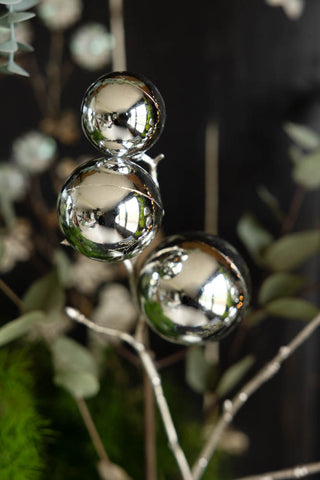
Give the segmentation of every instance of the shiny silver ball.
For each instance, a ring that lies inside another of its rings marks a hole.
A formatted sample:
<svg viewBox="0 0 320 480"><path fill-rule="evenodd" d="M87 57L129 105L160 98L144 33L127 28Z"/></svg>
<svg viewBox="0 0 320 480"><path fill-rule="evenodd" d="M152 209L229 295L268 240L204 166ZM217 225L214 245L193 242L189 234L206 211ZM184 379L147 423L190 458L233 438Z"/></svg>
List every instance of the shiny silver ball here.
<svg viewBox="0 0 320 480"><path fill-rule="evenodd" d="M138 286L139 298L142 310L150 327L161 336L171 342L188 345L201 343L206 340L219 340L229 333L242 318L249 304L250 294L250 281L247 267L237 251L230 244L218 237L199 232L183 234L170 237L160 244L143 265L140 272Z"/></svg>
<svg viewBox="0 0 320 480"><path fill-rule="evenodd" d="M165 105L161 95L155 86L148 80L141 76L125 72L112 72L101 77L90 86L84 96L81 108L82 115L81 119L83 131L88 139L100 152L120 156L132 156L143 153L157 141L163 129L165 120Z"/></svg>
<svg viewBox="0 0 320 480"><path fill-rule="evenodd" d="M163 214L163 210L159 190L148 172L138 165L124 158L113 158L108 159L102 158L90 161L77 168L68 179L62 189L58 198L57 206L59 225L70 245L88 257L97 260L112 262L126 260L139 254L151 243L159 228Z"/></svg>

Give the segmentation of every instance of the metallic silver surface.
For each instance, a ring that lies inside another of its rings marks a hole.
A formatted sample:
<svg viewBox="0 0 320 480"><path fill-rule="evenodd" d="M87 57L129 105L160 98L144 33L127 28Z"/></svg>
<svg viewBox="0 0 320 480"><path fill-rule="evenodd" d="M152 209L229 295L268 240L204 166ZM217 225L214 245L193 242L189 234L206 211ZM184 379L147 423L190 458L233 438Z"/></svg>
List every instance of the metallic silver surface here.
<svg viewBox="0 0 320 480"><path fill-rule="evenodd" d="M124 158L113 157L108 159L102 158L90 161L77 168L67 180L60 193L57 206L60 227L66 238L72 246L85 255L93 259L112 262L125 260L139 254L148 246L155 236L162 220L163 212L160 194L158 189L148 172L138 165Z"/></svg>
<svg viewBox="0 0 320 480"><path fill-rule="evenodd" d="M148 80L141 76L127 72L112 72L99 78L89 87L84 96L81 108L82 115L81 119L83 131L90 142L101 152L119 156L120 155L131 156L139 154L150 148L158 139L164 126L165 118L165 104L157 88Z"/></svg>
<svg viewBox="0 0 320 480"><path fill-rule="evenodd" d="M197 344L207 340L219 340L229 333L242 318L248 306L250 297L250 282L247 267L237 251L229 244L220 238L200 232L195 232L182 235L177 235L170 237L161 243L142 266L139 277L138 290L141 307L151 328L168 341L183 344Z"/></svg>

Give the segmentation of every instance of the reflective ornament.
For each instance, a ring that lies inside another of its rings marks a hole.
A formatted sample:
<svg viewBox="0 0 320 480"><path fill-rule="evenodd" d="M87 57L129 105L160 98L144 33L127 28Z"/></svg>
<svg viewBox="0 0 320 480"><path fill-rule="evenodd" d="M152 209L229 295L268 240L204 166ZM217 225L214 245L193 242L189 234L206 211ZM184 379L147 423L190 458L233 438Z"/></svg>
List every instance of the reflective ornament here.
<svg viewBox="0 0 320 480"><path fill-rule="evenodd" d="M57 204L59 224L64 234L71 245L86 256L93 259L112 262L125 260L139 254L148 246L155 236L161 223L163 212L160 194L158 189L151 177L143 168L124 158L113 157L108 159L102 158L90 161L77 168L65 183L59 196Z"/></svg>
<svg viewBox="0 0 320 480"><path fill-rule="evenodd" d="M89 87L84 97L81 108L82 114L82 128L89 141L99 150L103 153L107 152L117 156L121 155L130 156L141 154L152 146L158 139L163 129L165 118L165 107L164 102L159 92L151 82L143 77L126 72L112 72L101 77Z"/></svg>
<svg viewBox="0 0 320 480"><path fill-rule="evenodd" d="M247 267L237 251L230 244L218 237L203 233L195 232L170 237L160 244L147 260L140 271L138 289L141 307L151 328L166 340L182 344L198 344L205 340L219 340L229 333L242 318L249 304L249 277Z"/></svg>

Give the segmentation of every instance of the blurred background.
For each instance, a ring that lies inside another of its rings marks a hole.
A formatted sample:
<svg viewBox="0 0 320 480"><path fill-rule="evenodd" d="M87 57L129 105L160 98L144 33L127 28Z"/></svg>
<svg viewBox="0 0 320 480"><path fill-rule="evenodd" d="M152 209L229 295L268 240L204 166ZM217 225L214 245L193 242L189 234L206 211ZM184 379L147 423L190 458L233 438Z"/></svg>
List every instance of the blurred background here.
<svg viewBox="0 0 320 480"><path fill-rule="evenodd" d="M180 423L187 450L201 445L193 423L213 422L221 401L212 395L224 373L241 360L254 358L255 362L240 371L227 394L231 394L298 332L319 310L319 253L320 89L320 3L316 0L231 0L204 2L134 2L123 0L123 16L128 71L143 74L157 85L166 103L167 120L160 140L149 152L152 157L162 153L166 156L157 169L165 213L161 235L214 228L217 222L217 233L235 246L247 262L251 272L253 297L249 319L220 344L219 363L211 366L211 385L195 386L186 374L186 353L182 347L171 345L151 334L150 340L158 359L181 355L162 374L168 378L168 394L174 404L180 396L188 399ZM125 273L120 265L115 268L84 260L59 244L63 239L56 223L55 204L60 187L78 164L97 155L80 130L80 106L84 92L95 79L112 68L112 38L108 1L43 0L33 10L37 17L17 25L17 34L36 51L16 55L15 60L30 76L0 74L1 110L0 174L1 226L1 324L5 324L21 315L18 297L36 308L53 313L43 298L52 291L52 268L59 269L61 285L53 301L57 306L51 328L31 329L25 337L5 346L1 360L4 372L11 358L20 366L17 352L24 351L36 401L35 406L48 432L38 440L42 445L40 476L6 477L6 457L2 457L3 478L98 479L95 454L70 396L53 383L56 365L48 353L59 336L68 335L85 345L92 345L86 331L72 326L61 312L66 302L98 320L105 308L117 316L116 302L128 305L119 321L124 328L132 329L132 306L121 288L127 288ZM208 478L234 478L319 460L319 336L318 332L288 361L278 375L258 391L235 418L233 436L227 439ZM132 447L134 435L143 435L141 412L141 378L120 347L110 345L98 354L110 359L109 366L104 367L99 398L89 399L108 452L134 478L143 478L143 447ZM268 300L262 300L261 285L273 274L281 272L292 276L286 278L283 296L288 303L268 305L281 294L267 292ZM166 441L160 431L158 462L159 478L179 479L174 463L166 467ZM267 261L263 253L283 236L291 236L278 255L289 265L281 267ZM217 219L206 220L207 198L213 199ZM135 392L135 406L123 400L127 392ZM42 293L32 296L30 289L36 282ZM204 396L211 407L203 414ZM296 238L297 232L308 232L309 236ZM0 39L6 40L6 28L2 28ZM300 297L306 304L289 303ZM6 13L6 5L0 5L0 13ZM301 262L294 259L303 251ZM42 295L41 305L34 299ZM7 385L2 373L1 385Z"/></svg>

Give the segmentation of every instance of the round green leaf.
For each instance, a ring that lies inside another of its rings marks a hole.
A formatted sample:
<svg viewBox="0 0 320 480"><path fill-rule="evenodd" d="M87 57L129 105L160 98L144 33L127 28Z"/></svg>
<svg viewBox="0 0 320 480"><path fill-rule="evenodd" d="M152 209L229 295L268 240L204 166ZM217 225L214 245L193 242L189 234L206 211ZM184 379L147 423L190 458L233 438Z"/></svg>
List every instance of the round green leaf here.
<svg viewBox="0 0 320 480"><path fill-rule="evenodd" d="M263 255L263 260L266 266L275 271L288 271L298 267L305 261L314 254L319 251L320 245L320 230L313 230L311 231L307 231L299 232L287 235L281 238L269 246L265 251Z"/></svg>
<svg viewBox="0 0 320 480"><path fill-rule="evenodd" d="M23 298L23 302L27 311L36 310L42 310L51 320L55 320L61 313L65 303L65 295L64 290L60 282L56 271L53 271L37 280L31 285Z"/></svg>
<svg viewBox="0 0 320 480"><path fill-rule="evenodd" d="M186 357L186 380L189 386L195 391L199 393L204 393L207 389L210 366L205 358L205 354L203 348L198 347L191 348Z"/></svg>
<svg viewBox="0 0 320 480"><path fill-rule="evenodd" d="M284 125L284 129L287 134L291 139L292 141L301 147L307 149L313 149L317 148L320 144L320 137L315 131L304 125L289 122Z"/></svg>
<svg viewBox="0 0 320 480"><path fill-rule="evenodd" d="M263 228L252 214L246 213L248 214L243 215L239 221L237 227L237 232L239 237L242 241L250 254L257 263L260 263L261 259L261 255L264 249L271 244L273 240L273 236L268 231Z"/></svg>
<svg viewBox="0 0 320 480"><path fill-rule="evenodd" d="M294 181L307 189L311 190L319 188L320 184L320 150L317 150L316 152L306 156L304 158L301 162L295 164L292 174Z"/></svg>
<svg viewBox="0 0 320 480"><path fill-rule="evenodd" d="M54 378L55 384L62 387L66 390L72 395L76 397L86 398L91 397L97 394L99 390L99 383L96 377L88 372L67 370L58 370Z"/></svg>
<svg viewBox="0 0 320 480"><path fill-rule="evenodd" d="M30 328L35 324L45 319L42 312L37 311L33 311L26 314L6 324L0 328L0 347L18 338L27 333Z"/></svg>
<svg viewBox="0 0 320 480"><path fill-rule="evenodd" d="M56 369L63 370L81 371L89 373L93 375L97 375L98 369L94 358L88 349L72 339L67 337L60 337L54 342L53 347L54 361Z"/></svg>
<svg viewBox="0 0 320 480"><path fill-rule="evenodd" d="M307 301L303 299L286 297L287 298L282 298L276 299L264 306L266 310L271 315L280 317L285 318L306 320L310 320L316 316L319 312L319 308Z"/></svg>
<svg viewBox="0 0 320 480"><path fill-rule="evenodd" d="M229 393L232 389L236 387L239 382L240 382L251 367L255 360L252 355L248 355L225 371L220 380L217 387L216 392L219 397L223 397Z"/></svg>
<svg viewBox="0 0 320 480"><path fill-rule="evenodd" d="M306 284L306 278L299 275L289 273L285 272L280 272L271 275L263 282L259 291L258 296L258 301L261 306L268 302L276 298L293 295L303 286Z"/></svg>

